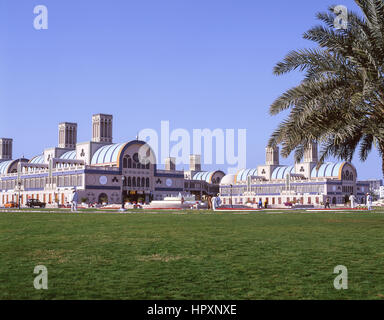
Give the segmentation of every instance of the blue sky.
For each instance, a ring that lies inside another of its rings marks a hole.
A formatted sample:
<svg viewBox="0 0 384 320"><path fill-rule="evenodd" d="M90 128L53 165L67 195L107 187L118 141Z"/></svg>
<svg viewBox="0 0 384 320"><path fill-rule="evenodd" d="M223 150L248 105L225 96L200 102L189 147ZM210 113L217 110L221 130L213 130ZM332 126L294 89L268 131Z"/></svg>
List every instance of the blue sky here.
<svg viewBox="0 0 384 320"><path fill-rule="evenodd" d="M169 120L171 129L220 128L247 129L247 167L253 167L264 162L264 149L269 136L285 115L271 117L268 112L269 106L277 96L300 81L300 73L277 77L272 74L273 66L291 50L309 47L313 44L301 38L302 34L312 26L319 23L315 18L316 12L325 10L330 4L341 4L356 10L354 2L349 0L333 1L283 0L266 2L251 0L114 0L107 1L38 0L0 0L0 136L14 138L14 158L24 155L30 157L41 153L44 148L57 145L57 126L60 121L78 122L78 141L86 141L91 139L91 115L99 112L114 114L114 142L122 142L134 138L139 130L146 128L160 129L160 120ZM381 177L379 156L375 150L364 165L356 157L354 161L361 179ZM33 7L44 4L48 9L49 29L37 31L33 27ZM288 165L292 158L280 160ZM218 166L225 170L227 166Z"/></svg>

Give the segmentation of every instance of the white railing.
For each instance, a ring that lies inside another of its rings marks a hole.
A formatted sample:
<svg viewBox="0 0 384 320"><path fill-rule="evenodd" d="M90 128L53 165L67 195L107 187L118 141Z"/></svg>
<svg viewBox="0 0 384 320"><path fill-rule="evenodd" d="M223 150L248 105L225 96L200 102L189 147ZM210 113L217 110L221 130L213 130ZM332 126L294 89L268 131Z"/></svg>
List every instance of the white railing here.
<svg viewBox="0 0 384 320"><path fill-rule="evenodd" d="M85 166L83 165L78 165L74 166L64 167L59 168L55 168L51 171L54 172L61 172L77 170L84 170L85 168Z"/></svg>
<svg viewBox="0 0 384 320"><path fill-rule="evenodd" d="M184 171L176 171L162 170L158 170L155 172L162 174L173 174L184 175Z"/></svg>
<svg viewBox="0 0 384 320"><path fill-rule="evenodd" d="M119 170L119 168L117 167L99 166L93 166L88 165L84 166L86 168L84 169L91 170L108 171L114 171L118 172Z"/></svg>

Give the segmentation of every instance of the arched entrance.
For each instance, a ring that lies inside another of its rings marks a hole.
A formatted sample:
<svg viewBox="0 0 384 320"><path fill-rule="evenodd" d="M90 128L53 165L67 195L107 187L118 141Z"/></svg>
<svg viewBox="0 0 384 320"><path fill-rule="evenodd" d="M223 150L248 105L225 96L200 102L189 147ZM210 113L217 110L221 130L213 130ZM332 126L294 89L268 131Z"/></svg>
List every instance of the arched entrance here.
<svg viewBox="0 0 384 320"><path fill-rule="evenodd" d="M98 203L108 203L108 198L107 194L103 193L101 193L98 198Z"/></svg>

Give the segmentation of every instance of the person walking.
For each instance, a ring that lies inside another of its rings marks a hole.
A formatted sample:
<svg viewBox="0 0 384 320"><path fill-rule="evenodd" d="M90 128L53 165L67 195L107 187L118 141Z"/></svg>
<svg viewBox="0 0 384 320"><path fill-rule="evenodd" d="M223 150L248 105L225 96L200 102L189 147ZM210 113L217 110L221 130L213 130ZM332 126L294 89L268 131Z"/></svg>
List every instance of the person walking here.
<svg viewBox="0 0 384 320"><path fill-rule="evenodd" d="M78 195L77 191L75 188L73 191L71 203L71 212L77 212Z"/></svg>
<svg viewBox="0 0 384 320"><path fill-rule="evenodd" d="M262 199L259 199L258 206L259 209L262 209L263 205L262 204Z"/></svg>
<svg viewBox="0 0 384 320"><path fill-rule="evenodd" d="M354 195L352 193L349 198L351 204L351 208L354 209L355 207L355 201L356 199Z"/></svg>
<svg viewBox="0 0 384 320"><path fill-rule="evenodd" d="M325 209L328 209L326 208L330 209L330 199L327 197L325 204Z"/></svg>
<svg viewBox="0 0 384 320"><path fill-rule="evenodd" d="M214 195L211 199L211 208L214 212L216 209L216 198Z"/></svg>
<svg viewBox="0 0 384 320"><path fill-rule="evenodd" d="M221 201L220 196L218 193L217 196L213 196L211 201L212 203L212 210L215 211L216 211L221 204Z"/></svg>
<svg viewBox="0 0 384 320"><path fill-rule="evenodd" d="M373 200L371 195L368 193L367 194L367 206L369 211L373 210L372 209L372 200Z"/></svg>

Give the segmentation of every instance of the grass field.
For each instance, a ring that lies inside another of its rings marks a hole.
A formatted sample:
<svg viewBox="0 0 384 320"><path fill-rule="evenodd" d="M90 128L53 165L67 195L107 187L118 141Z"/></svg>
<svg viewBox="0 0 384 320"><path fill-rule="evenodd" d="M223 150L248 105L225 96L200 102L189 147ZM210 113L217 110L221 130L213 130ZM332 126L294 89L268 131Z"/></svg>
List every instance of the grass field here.
<svg viewBox="0 0 384 320"><path fill-rule="evenodd" d="M322 213L295 212L283 213L278 212L241 214L200 212L159 212L99 213L90 211L74 214L68 213L26 212L0 213L0 299L384 299L384 212ZM49 290L37 290L33 288L34 270L35 265L44 265L48 268ZM334 290L333 282L336 275L332 272L337 264L348 267L349 290Z"/></svg>

